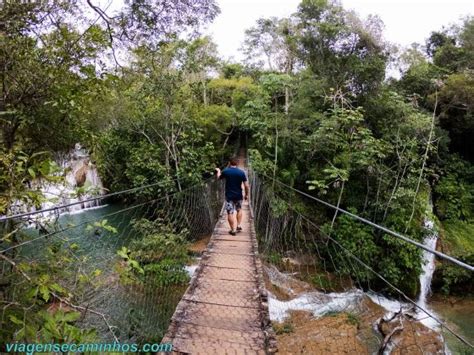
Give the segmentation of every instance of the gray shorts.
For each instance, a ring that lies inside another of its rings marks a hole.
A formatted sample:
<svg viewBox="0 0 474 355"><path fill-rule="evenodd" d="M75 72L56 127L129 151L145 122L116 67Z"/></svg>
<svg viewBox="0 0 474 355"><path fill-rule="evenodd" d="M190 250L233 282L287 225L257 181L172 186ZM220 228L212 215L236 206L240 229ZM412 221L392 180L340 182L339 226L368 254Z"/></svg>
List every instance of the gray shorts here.
<svg viewBox="0 0 474 355"><path fill-rule="evenodd" d="M226 201L225 206L225 208L228 214L232 214L241 209L242 205L242 200L236 200L234 201Z"/></svg>

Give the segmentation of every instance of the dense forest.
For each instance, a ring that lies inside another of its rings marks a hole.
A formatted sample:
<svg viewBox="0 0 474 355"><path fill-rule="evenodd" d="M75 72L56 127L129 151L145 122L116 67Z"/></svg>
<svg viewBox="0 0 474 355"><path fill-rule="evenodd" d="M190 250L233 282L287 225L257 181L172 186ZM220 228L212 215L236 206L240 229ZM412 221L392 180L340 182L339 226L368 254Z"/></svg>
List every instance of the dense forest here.
<svg viewBox="0 0 474 355"><path fill-rule="evenodd" d="M56 157L70 151L78 141L88 149L109 192L158 183L134 197L140 200L167 191L180 190L206 177L241 145L245 144L256 172L306 192L421 242L427 233L423 219L432 218L440 235L438 250L474 265L474 20L471 16L432 32L425 42L402 50L384 40L381 20L375 16L363 19L334 1L303 0L294 15L284 18L263 18L246 31L242 50L247 59L241 63L219 59L213 39L202 35L202 28L220 13L215 0L168 2L150 0L126 1L122 9L112 14L88 1L69 0L58 2L2 2L0 14L0 73L1 81L0 118L0 215L11 215L18 200L33 207L45 199L39 188L32 188L34 180L58 181ZM412 246L339 215L333 222L333 214L315 209L313 205L299 204L300 212L315 215L323 227L332 228L333 237L392 283L413 297L418 293L422 253ZM439 261L433 285L437 293L465 295L474 291L472 273ZM22 242L7 232L0 243L6 246ZM376 282L370 274L365 281Z"/></svg>

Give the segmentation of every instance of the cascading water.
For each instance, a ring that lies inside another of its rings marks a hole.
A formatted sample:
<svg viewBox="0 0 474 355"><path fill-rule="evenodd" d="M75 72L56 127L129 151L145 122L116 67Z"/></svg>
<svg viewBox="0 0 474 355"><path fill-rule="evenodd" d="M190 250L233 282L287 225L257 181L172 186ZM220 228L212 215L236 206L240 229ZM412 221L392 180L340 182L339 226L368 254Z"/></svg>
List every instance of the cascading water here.
<svg viewBox="0 0 474 355"><path fill-rule="evenodd" d="M292 286L303 282L296 279L290 274L281 272L272 265L270 267L264 266L265 273L269 279L270 284L278 287L279 292L283 291L286 299L282 299L268 290L268 298L269 314L271 321L281 323L291 316L292 311L303 311L311 313L313 317L319 318L327 314L342 312L347 312L351 314L369 314L374 311L373 305L380 305L382 317L371 325L376 333L380 332L378 325L381 318L387 323L394 318L395 314L401 312L408 315L404 321L409 322L416 320L428 328L418 328L417 336L441 347L444 342L437 323L422 312L413 315L413 304L401 302L371 291L366 292L360 289L354 288L344 292L335 292L327 293L314 289L307 289L299 286L295 293ZM401 338L390 340L383 351L383 355L389 355ZM442 353L446 355L450 354L446 345L442 352L432 352L437 354ZM379 353L379 342L375 345L377 352L372 349L369 353ZM372 346L367 338L367 346Z"/></svg>
<svg viewBox="0 0 474 355"><path fill-rule="evenodd" d="M50 208L57 206L70 204L86 200L104 193L104 189L99 175L95 165L91 163L89 154L78 142L72 151L68 154L56 157L56 162L61 170L55 175L65 177L61 182L48 182L41 180L36 180L31 183L32 189L40 189L45 199L38 208L33 207L29 208L21 203L17 203L13 212L18 213ZM98 201L89 201L64 208L57 212L61 213L71 213L98 206ZM39 218L46 218L55 213L53 212L40 214Z"/></svg>
<svg viewBox="0 0 474 355"><path fill-rule="evenodd" d="M417 302L418 305L423 308L426 308L427 304L427 298L431 291L431 283L432 279L435 269L435 255L427 251L423 251L422 259L423 261L422 272L420 276L420 293ZM435 250L438 238L438 233L433 229L434 225L433 221L429 220L425 220L425 227L431 231L431 232L424 240L423 244L428 247Z"/></svg>

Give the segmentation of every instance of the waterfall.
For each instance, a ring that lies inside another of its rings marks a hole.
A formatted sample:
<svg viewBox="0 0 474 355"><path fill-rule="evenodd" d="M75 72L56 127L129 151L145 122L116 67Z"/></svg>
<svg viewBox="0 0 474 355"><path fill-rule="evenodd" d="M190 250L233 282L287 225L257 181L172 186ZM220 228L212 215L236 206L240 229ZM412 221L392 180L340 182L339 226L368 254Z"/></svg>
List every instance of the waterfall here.
<svg viewBox="0 0 474 355"><path fill-rule="evenodd" d="M78 142L72 151L64 157L60 158L58 163L62 168L62 173L65 178L63 183L57 184L48 184L43 192L48 193L50 189L58 193L59 201L52 202L55 205L64 205L78 202L86 200L104 193L104 188L96 167L91 161L87 151ZM60 212L74 212L98 206L98 200L73 205ZM46 206L42 206L44 209Z"/></svg>
<svg viewBox="0 0 474 355"><path fill-rule="evenodd" d="M429 296L431 289L431 283L434 271L435 271L435 255L427 251L423 251L422 258L423 263L422 268L422 272L420 275L420 293L417 302L418 305L423 308L426 308L427 297ZM438 238L438 233L433 229L434 225L433 221L429 220L425 220L425 227L432 232L424 239L423 244L428 247L435 250Z"/></svg>
<svg viewBox="0 0 474 355"><path fill-rule="evenodd" d="M439 324L432 318L427 315L422 309L425 310L439 319L440 317L428 306L427 301L431 291L431 285L432 279L435 269L435 256L433 253L423 250L422 257L422 271L419 278L420 292L416 304L420 307L416 312L416 318L426 326L432 329L439 329ZM431 193L428 200L428 207L425 213L424 225L425 229L429 231L428 235L424 238L423 243L426 247L435 250L436 248L439 235L435 227L434 222L429 216L433 214L433 205L431 195Z"/></svg>
<svg viewBox="0 0 474 355"><path fill-rule="evenodd" d="M19 201L15 203L12 213L32 212L38 210L52 208L56 206L65 205L82 201L104 194L104 189L96 167L91 161L87 151L78 142L68 154L57 154L55 160L60 169L55 175L62 178L60 182L52 182L39 179L31 181L31 189L40 190L43 195L44 199L38 207L30 207ZM71 213L98 206L98 201L90 201L63 208L58 211L60 213ZM37 217L41 219L47 218L55 214L55 211L43 213Z"/></svg>

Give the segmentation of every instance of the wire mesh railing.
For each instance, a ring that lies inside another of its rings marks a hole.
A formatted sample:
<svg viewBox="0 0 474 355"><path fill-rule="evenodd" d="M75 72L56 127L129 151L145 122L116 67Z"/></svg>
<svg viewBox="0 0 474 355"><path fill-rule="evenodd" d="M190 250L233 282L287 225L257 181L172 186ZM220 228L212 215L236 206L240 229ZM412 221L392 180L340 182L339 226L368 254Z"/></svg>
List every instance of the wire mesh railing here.
<svg viewBox="0 0 474 355"><path fill-rule="evenodd" d="M140 199L131 197L138 191L126 191L108 199L108 205L74 214L64 214L62 210L53 208L42 218L29 218L28 213L1 221L0 258L0 343L25 342L91 342L158 343L166 331L173 312L188 284L189 278L187 266L193 259L188 247L193 242L211 234L221 209L223 196L222 183L212 178L181 190L152 197L145 193Z"/></svg>
<svg viewBox="0 0 474 355"><path fill-rule="evenodd" d="M472 342L456 327L442 319L426 304L426 292L420 294L418 276L424 272L422 267L425 256L418 246L400 240L387 233L380 233L378 229L346 214L340 213L334 217L334 210L316 202L307 193L300 194L279 184L270 177L261 177L249 168L249 177L251 188L251 200L260 252L264 264L269 301L270 316L279 339L278 346L281 351L303 348L312 353L316 353L345 346L355 352L370 353L389 353L393 351L411 351L425 353L465 352L473 351ZM390 263L384 263L384 253L389 253L391 262L408 254L420 261L404 274L397 274L403 266L390 273ZM385 248L376 247L384 243ZM450 339L447 347L445 339Z"/></svg>

